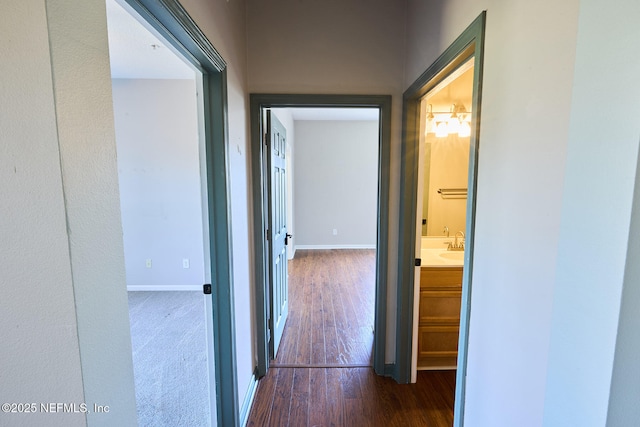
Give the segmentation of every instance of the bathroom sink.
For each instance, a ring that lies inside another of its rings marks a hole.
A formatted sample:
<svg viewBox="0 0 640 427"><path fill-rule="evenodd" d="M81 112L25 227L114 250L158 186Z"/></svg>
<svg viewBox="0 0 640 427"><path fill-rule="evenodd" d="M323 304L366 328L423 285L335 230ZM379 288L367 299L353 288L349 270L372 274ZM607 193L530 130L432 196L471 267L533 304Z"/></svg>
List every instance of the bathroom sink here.
<svg viewBox="0 0 640 427"><path fill-rule="evenodd" d="M439 254L440 257L445 259L452 260L463 260L464 258L464 252L462 251L446 251L448 252L443 252Z"/></svg>

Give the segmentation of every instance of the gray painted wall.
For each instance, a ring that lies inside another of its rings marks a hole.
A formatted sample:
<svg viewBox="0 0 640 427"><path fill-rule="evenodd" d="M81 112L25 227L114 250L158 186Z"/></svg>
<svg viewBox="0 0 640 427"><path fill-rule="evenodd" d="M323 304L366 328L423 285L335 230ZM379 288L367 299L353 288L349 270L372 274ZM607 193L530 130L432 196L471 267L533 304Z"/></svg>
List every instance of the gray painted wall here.
<svg viewBox="0 0 640 427"><path fill-rule="evenodd" d="M353 1L346 6L343 0L331 0L320 2L301 2L290 0L275 0L267 2L259 0L247 0L248 89L253 93L359 94L373 94L392 95L391 150L392 159L390 207L389 250L387 308L388 312L385 360L391 364L395 359L396 261L392 255L397 253L396 229L398 221L398 185L402 108L403 76L405 64L406 5L403 1L389 0Z"/></svg>
<svg viewBox="0 0 640 427"><path fill-rule="evenodd" d="M607 417L607 427L622 427L633 425L640 417L640 405L637 404L640 399L640 390L637 386L640 382L640 366L637 362L640 351L640 338L637 334L640 330L640 316L638 316L638 308L640 304L640 263L636 261L640 259L640 175L639 170L636 174L634 196L627 254L627 262L625 268L624 284L621 297L621 305L612 378Z"/></svg>
<svg viewBox="0 0 640 427"><path fill-rule="evenodd" d="M34 3L9 0L3 3L0 21L3 85L0 93L3 125L0 164L3 186L1 263L3 295L0 312L0 333L4 341L0 351L1 381L0 393L2 402L69 402L108 405L111 411L105 414L19 414L15 417L0 413L0 425L94 426L135 425L136 417L121 225L120 220L114 131L104 3L99 0L67 0Z"/></svg>
<svg viewBox="0 0 640 427"><path fill-rule="evenodd" d="M0 115L2 119L0 138L0 186L2 194L0 201L0 285L3 295L0 301L0 332L3 342L0 348L0 401L5 402L84 402L84 394L80 360L78 330L75 317L73 284L68 236L66 226L66 209L58 143L46 12L44 2L36 5L14 0L10 5L13 12L0 14L0 39L23 38L24 43L0 44L2 82L12 82L0 86ZM0 414L0 425L52 424L51 416L44 414ZM63 413L56 419L57 425L86 426L86 417Z"/></svg>
<svg viewBox="0 0 640 427"><path fill-rule="evenodd" d="M238 387L238 398L241 406L247 398L256 362L253 299L253 237L250 218L252 214L249 171L250 167L247 70L247 59L246 2L241 0L225 2L202 0L183 0L182 4L228 64L227 70L228 126L229 149L228 154L229 192L231 219L233 278L233 297L235 304L235 321Z"/></svg>
<svg viewBox="0 0 640 427"><path fill-rule="evenodd" d="M559 2L503 2L496 0L458 0L443 2L408 1L408 51L405 82L408 86L483 9L487 10L486 50L483 85L473 282L465 418L465 425L492 426L548 426L569 425L602 426L607 420L607 411L613 411L609 423L636 418L630 402L638 394L622 376L638 376L630 361L639 341L633 330L632 310L638 312L632 283L637 280L634 268L625 269L636 249L626 239L637 230L637 222L629 229L634 178L637 174L640 98L633 76L638 74L639 59L628 56L640 39L637 26L630 24L639 17L638 4L627 0L613 8L601 0ZM593 110L590 105L614 105L622 112ZM634 307L620 310L621 296ZM616 334L631 341L616 346ZM614 365L619 371L617 380L611 381Z"/></svg>
<svg viewBox="0 0 640 427"><path fill-rule="evenodd" d="M127 283L129 289L177 289L189 286L198 290L204 282L203 230L196 90L195 80L127 79L113 79L113 95L118 159L119 181ZM183 259L189 259L189 268L183 268ZM147 268L146 259L152 259L152 268Z"/></svg>
<svg viewBox="0 0 640 427"><path fill-rule="evenodd" d="M637 358L640 338L633 328L638 316L638 263L637 254L638 212L631 209L638 201L634 193L638 171L638 154L640 135L640 88L637 84L637 77L640 72L640 57L627 55L640 49L640 28L634 24L640 17L640 4L632 0L621 1L612 9L604 1L584 0L580 2L578 35L563 193L560 235L554 293L545 405L545 426L575 424L590 426L635 424L638 418L626 418L637 414L638 382L626 382L638 378ZM616 109L594 111L586 104L617 105ZM609 125L604 127L597 123L603 121Z"/></svg>
<svg viewBox="0 0 640 427"><path fill-rule="evenodd" d="M296 147L294 159L295 168L295 217L297 238L296 248L315 248L376 247L378 139L378 121L295 121ZM337 230L337 235L333 235L333 229Z"/></svg>
<svg viewBox="0 0 640 427"><path fill-rule="evenodd" d="M489 0L455 0L444 2L408 1L408 45L405 83L408 87L468 25L486 8L487 13L481 121L479 144L475 241L474 249L467 381L465 401L465 426L539 426L543 424L556 269L573 80L579 1L572 0L560 3L548 0L538 2Z"/></svg>

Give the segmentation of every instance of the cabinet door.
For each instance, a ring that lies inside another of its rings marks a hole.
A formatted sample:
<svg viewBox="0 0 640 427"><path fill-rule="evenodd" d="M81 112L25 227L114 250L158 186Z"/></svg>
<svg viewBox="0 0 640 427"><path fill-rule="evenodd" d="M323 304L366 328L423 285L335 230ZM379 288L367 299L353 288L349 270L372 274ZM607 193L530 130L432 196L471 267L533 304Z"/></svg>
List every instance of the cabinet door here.
<svg viewBox="0 0 640 427"><path fill-rule="evenodd" d="M419 367L424 368L433 368L448 369L455 368L457 363L457 351L459 326L420 326L419 331L418 362Z"/></svg>
<svg viewBox="0 0 640 427"><path fill-rule="evenodd" d="M461 291L427 291L420 292L419 325L430 324L459 324L461 300Z"/></svg>

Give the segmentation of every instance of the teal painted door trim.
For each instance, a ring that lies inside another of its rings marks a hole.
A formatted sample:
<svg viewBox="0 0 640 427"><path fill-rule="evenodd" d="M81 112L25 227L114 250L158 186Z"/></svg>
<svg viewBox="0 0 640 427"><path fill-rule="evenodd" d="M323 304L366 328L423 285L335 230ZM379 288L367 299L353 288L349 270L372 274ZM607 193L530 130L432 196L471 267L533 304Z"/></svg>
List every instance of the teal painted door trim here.
<svg viewBox="0 0 640 427"><path fill-rule="evenodd" d="M445 77L452 62L475 57L472 107L472 133L470 152L467 212L466 247L462 292L458 360L454 417L454 425L459 427L463 425L465 387L470 311L471 280L473 268L473 258L476 190L481 104L484 39L486 12L482 12L473 22L403 94L403 133L401 151L400 214L399 234L400 240L398 255L398 305L396 335L396 360L394 376L399 383L409 383L411 378L411 366L414 298L414 269L416 230L419 123L420 100L432 87Z"/></svg>
<svg viewBox="0 0 640 427"><path fill-rule="evenodd" d="M386 375L388 371L385 365L386 317L389 223L389 207L391 96L387 95L331 95L297 94L250 94L250 107L252 179L254 213L253 217L255 262L255 286L257 349L258 364L256 370L259 377L266 375L269 364L269 351L267 325L267 300L266 296L268 280L266 268L268 264L267 257L265 214L267 210L265 196L265 152L263 118L266 109L276 107L337 107L341 108L364 107L378 108L380 112L379 123L378 198L378 210L376 262L376 282L374 352L374 370L379 375Z"/></svg>
<svg viewBox="0 0 640 427"><path fill-rule="evenodd" d="M231 239L231 223L228 175L228 158L227 79L225 62L177 0L125 0L128 4L161 34L188 60L202 72L203 84L204 123L209 224L209 235L213 314L217 425L222 426L238 426L240 413L238 400L236 358Z"/></svg>

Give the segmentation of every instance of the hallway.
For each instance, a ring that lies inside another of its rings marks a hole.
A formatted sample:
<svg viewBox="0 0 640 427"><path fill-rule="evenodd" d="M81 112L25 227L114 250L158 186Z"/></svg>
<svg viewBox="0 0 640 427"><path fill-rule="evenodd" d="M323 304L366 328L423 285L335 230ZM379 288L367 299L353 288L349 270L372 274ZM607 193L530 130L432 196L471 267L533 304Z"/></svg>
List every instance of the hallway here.
<svg viewBox="0 0 640 427"><path fill-rule="evenodd" d="M417 384L401 385L389 378L377 376L371 367L373 342L375 259L375 250L328 250L304 251L298 250L294 260L289 261L289 279L290 311L279 351L267 375L260 380L248 422L248 426L436 426L451 426L453 422L453 404L455 384L455 371L420 371Z"/></svg>

